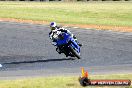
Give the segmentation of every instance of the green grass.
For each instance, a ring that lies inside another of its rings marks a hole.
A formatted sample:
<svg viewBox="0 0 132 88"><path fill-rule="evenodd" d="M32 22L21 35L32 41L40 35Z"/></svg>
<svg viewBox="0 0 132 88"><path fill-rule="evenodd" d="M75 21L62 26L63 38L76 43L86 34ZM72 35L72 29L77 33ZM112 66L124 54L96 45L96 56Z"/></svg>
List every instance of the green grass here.
<svg viewBox="0 0 132 88"><path fill-rule="evenodd" d="M0 83L0 88L84 88L82 87L81 87L78 81L78 77L68 77L70 76L65 77L59 76L61 77L53 77L33 78L22 79L16 80L1 80ZM119 75L94 75L90 76L90 79L128 79L132 80L132 74L119 74L121 75L117 74ZM132 88L132 86L128 87L123 87L119 86L113 87L114 86L110 87L99 87L95 86L97 87L90 87L92 86L86 88Z"/></svg>
<svg viewBox="0 0 132 88"><path fill-rule="evenodd" d="M30 20L45 21L52 22L50 21L55 21L60 23L73 24L87 24L104 25L123 26L132 26L132 2L126 2L128 3L122 2L106 2L100 3L96 2L92 3L86 2L88 3L81 2L77 2L71 3L65 2L0 2L0 18L8 18L25 19Z"/></svg>

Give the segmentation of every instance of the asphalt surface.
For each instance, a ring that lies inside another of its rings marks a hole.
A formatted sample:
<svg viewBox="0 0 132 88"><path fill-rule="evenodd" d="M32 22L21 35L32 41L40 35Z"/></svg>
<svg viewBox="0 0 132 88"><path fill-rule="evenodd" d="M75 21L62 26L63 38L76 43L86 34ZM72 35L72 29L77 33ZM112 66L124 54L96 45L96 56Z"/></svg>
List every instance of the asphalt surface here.
<svg viewBox="0 0 132 88"><path fill-rule="evenodd" d="M49 39L48 34L50 31L48 26L47 25L33 24L20 23L10 22L0 22L0 64L4 65L0 69L0 79L8 79L15 78L40 76L73 75L81 75L81 69L79 68L84 67L91 74L109 74L132 73L132 33L120 32L105 31L101 30L87 29L73 28L67 27L72 33L76 35L78 39L83 45L81 48L81 55L82 59L78 60L79 59L69 58L71 57L66 58L64 54L59 54L55 51L55 47L51 44L51 40Z"/></svg>

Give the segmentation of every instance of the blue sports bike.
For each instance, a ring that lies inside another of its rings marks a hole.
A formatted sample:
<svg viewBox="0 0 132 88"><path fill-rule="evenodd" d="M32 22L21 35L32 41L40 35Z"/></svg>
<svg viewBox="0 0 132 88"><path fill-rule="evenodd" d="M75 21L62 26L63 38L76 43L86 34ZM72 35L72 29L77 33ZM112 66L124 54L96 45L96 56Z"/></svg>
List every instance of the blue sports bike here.
<svg viewBox="0 0 132 88"><path fill-rule="evenodd" d="M63 52L66 56L67 57L69 56L74 57L78 57L76 58L81 59L80 54L80 47L76 41L75 41L73 37L71 37L71 35L67 33L58 31L56 31L53 36L54 43L55 41L56 43L57 49L58 47L61 52L62 54Z"/></svg>

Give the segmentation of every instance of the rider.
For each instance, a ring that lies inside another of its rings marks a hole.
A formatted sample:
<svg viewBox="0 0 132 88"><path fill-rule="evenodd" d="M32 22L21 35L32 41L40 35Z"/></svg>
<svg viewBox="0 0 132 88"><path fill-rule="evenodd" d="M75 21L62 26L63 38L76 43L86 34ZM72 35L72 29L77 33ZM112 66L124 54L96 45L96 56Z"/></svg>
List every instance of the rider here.
<svg viewBox="0 0 132 88"><path fill-rule="evenodd" d="M56 43L53 38L54 32L54 31L58 31L65 32L71 35L78 44L80 46L82 46L82 44L78 43L75 35L74 35L68 30L62 27L58 26L57 26L56 22L51 22L50 24L50 28L51 30L49 34L50 39L52 40L52 44L56 46ZM61 54L61 50L60 52L59 47L57 47L56 50L59 54Z"/></svg>

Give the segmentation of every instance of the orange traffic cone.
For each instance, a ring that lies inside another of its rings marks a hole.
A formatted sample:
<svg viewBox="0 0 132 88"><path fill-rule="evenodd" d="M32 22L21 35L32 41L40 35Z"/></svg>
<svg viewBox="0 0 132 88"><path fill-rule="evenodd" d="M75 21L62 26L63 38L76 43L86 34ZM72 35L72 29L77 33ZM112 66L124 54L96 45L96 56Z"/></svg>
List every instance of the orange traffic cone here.
<svg viewBox="0 0 132 88"><path fill-rule="evenodd" d="M81 68L82 72L82 77L88 77L88 72L86 70L86 73L83 67Z"/></svg>

